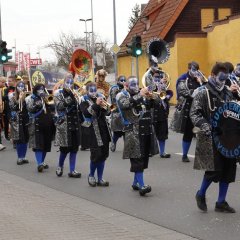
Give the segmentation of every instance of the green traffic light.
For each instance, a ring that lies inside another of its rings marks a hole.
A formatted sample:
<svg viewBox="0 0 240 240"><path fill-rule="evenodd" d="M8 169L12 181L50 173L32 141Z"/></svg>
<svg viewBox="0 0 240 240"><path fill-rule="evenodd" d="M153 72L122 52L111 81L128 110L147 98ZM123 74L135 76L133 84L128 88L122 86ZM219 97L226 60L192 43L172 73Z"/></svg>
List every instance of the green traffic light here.
<svg viewBox="0 0 240 240"><path fill-rule="evenodd" d="M7 60L7 57L4 55L1 56L1 61L3 61L3 62Z"/></svg>
<svg viewBox="0 0 240 240"><path fill-rule="evenodd" d="M142 50L141 49L137 49L135 53L136 53L137 56L140 56L142 54Z"/></svg>

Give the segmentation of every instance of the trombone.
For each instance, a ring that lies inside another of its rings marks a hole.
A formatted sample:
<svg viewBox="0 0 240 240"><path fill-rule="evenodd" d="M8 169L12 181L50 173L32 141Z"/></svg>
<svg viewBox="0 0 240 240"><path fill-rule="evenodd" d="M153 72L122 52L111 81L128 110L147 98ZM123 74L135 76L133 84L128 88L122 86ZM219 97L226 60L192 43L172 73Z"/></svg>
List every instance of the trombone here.
<svg viewBox="0 0 240 240"><path fill-rule="evenodd" d="M201 84L200 82L201 86L203 83L207 83L208 81L207 77L199 70L197 70L197 72L195 76L195 77L200 79L201 80Z"/></svg>
<svg viewBox="0 0 240 240"><path fill-rule="evenodd" d="M49 105L54 105L54 101L53 94L50 94L46 88L45 87L45 91L47 95L47 96L44 97L44 102Z"/></svg>
<svg viewBox="0 0 240 240"><path fill-rule="evenodd" d="M21 91L19 94L19 109L22 113L23 106L23 102L26 97L32 94L31 93L30 91Z"/></svg>

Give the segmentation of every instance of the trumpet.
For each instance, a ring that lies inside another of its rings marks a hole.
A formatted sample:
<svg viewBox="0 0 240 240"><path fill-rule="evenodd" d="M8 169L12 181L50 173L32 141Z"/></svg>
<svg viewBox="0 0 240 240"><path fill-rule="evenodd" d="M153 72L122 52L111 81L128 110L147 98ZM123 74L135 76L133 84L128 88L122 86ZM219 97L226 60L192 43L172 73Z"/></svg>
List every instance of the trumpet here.
<svg viewBox="0 0 240 240"><path fill-rule="evenodd" d="M102 108L104 108L106 110L110 109L110 111L113 111L117 109L117 106L115 104L111 104L106 101L107 100L102 99Z"/></svg>

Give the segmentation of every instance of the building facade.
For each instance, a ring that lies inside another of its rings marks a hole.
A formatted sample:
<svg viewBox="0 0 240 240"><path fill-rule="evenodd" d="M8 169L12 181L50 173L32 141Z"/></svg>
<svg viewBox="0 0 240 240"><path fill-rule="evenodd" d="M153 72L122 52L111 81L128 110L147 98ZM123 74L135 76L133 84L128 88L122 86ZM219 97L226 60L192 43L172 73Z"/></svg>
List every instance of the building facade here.
<svg viewBox="0 0 240 240"><path fill-rule="evenodd" d="M171 88L175 93L175 87L176 79L183 73L187 71L187 63L193 60L199 62L201 70L207 77L210 74L211 68L216 61L229 61L235 64L240 62L240 51L239 47L240 37L239 31L240 27L240 5L238 0L210 0L206 1L200 0L150 0L142 13L140 18L130 31L121 45L121 50L118 56L118 73L128 76L136 73L136 68L134 63L135 59L130 56L126 53L126 44L131 42L131 38L137 34L142 36L143 46L146 48L148 41L154 37L158 37L166 41L170 47L170 58L166 63L159 65L164 71L168 72L172 79ZM139 72L140 80L149 65L148 57L145 51L139 58ZM173 98L172 103L176 103L176 98Z"/></svg>

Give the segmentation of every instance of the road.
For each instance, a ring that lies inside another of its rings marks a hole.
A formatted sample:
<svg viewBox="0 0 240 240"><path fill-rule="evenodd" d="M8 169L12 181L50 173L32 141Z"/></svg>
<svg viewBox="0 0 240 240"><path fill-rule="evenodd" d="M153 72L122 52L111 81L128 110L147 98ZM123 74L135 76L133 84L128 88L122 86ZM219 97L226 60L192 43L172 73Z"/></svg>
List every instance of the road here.
<svg viewBox="0 0 240 240"><path fill-rule="evenodd" d="M152 185L152 191L147 197L141 197L131 189L132 179L132 175L129 171L130 165L129 160L122 160L122 152L123 144L122 139L119 143L116 152L112 153L107 161L104 178L110 181L110 188L93 188L88 186L87 179L89 168L89 151L80 151L78 154L77 170L82 173L82 179L70 179L67 177L68 169L68 160L66 164L63 177L59 178L55 175L55 170L59 153L55 147L51 150L53 151L47 155L46 161L51 167L43 173L37 173L34 156L30 149L27 155L30 161L29 165L18 166L16 163L16 152L8 142L7 149L0 153L0 170L20 177L29 181L36 182L54 189L116 210L144 220L176 231L199 239L210 240L223 240L228 239L235 240L239 240L240 210L240 189L239 184L240 178L238 170L236 182L230 186L228 197L227 201L236 209L237 214L224 214L215 212L214 208L218 193L218 184L213 184L210 188L207 195L208 213L202 213L197 209L195 199L195 194L200 184L203 173L200 171L193 171L193 157L190 163L183 163L179 154L181 151L181 135L170 132L169 139L166 145L166 150L173 155L170 159L165 159L155 156L150 159L149 169L145 173L145 183ZM195 140L194 140L189 154L194 155Z"/></svg>

